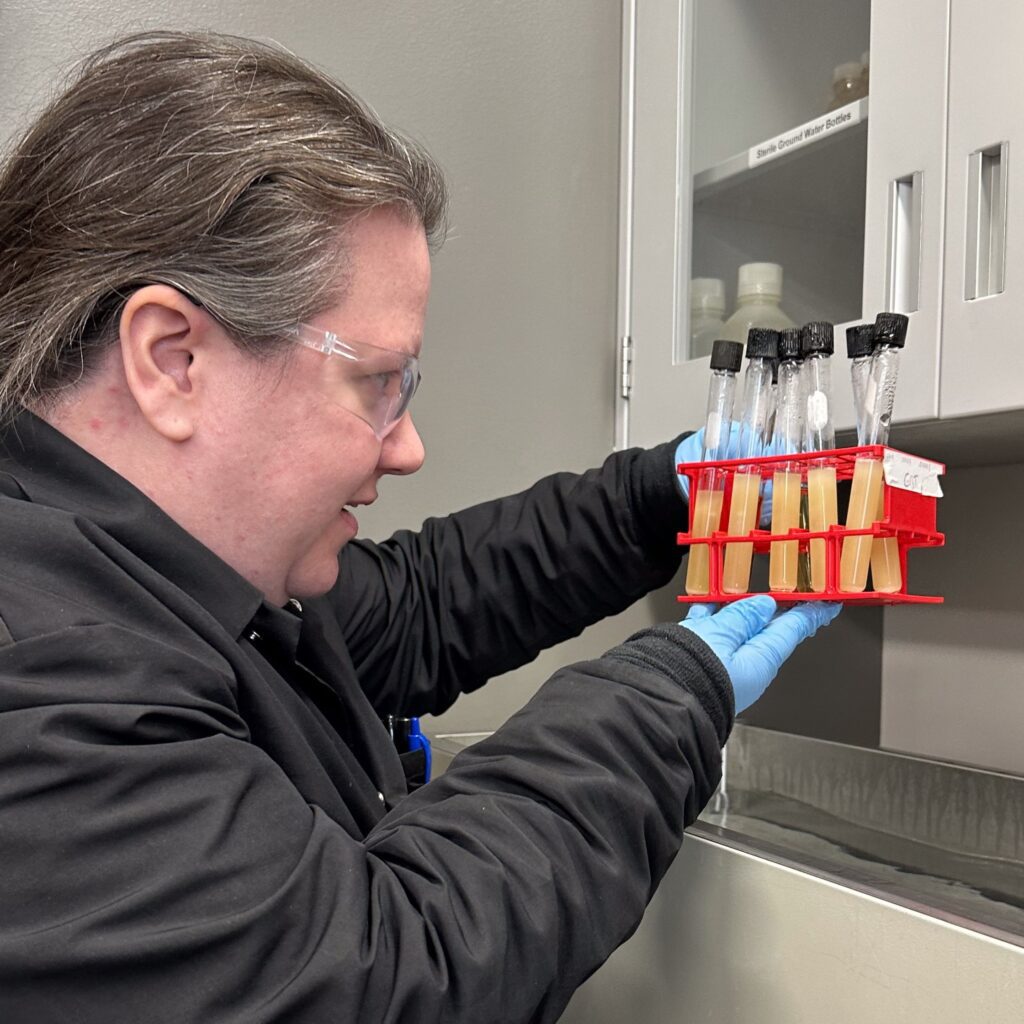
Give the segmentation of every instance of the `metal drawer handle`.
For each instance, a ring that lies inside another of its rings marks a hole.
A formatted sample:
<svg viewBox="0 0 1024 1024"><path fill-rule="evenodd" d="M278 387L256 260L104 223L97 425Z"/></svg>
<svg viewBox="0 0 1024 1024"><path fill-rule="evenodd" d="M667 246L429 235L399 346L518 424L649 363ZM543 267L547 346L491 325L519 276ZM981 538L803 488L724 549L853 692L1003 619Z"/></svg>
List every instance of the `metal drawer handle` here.
<svg viewBox="0 0 1024 1024"><path fill-rule="evenodd" d="M1005 287L1005 260L1007 213L1008 161L1008 142L1004 141L988 148L976 150L968 156L968 174L965 297L968 301L1002 293Z"/></svg>
<svg viewBox="0 0 1024 1024"><path fill-rule="evenodd" d="M890 182L886 271L886 309L907 314L917 311L919 307L922 234L923 172L918 171Z"/></svg>

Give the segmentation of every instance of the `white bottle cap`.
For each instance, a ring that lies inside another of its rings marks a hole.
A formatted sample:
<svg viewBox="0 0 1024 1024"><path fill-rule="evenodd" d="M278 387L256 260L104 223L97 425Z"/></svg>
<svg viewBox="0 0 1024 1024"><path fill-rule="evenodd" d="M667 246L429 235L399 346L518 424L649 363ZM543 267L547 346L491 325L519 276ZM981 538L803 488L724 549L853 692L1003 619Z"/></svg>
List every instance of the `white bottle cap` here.
<svg viewBox="0 0 1024 1024"><path fill-rule="evenodd" d="M725 290L724 283L721 279L713 278L695 278L690 281L690 310L698 310L710 313L724 314L725 309Z"/></svg>
<svg viewBox="0 0 1024 1024"><path fill-rule="evenodd" d="M861 75L863 71L863 65L859 62L849 62L838 65L834 68L833 79L834 84L845 81L858 79Z"/></svg>
<svg viewBox="0 0 1024 1024"><path fill-rule="evenodd" d="M781 265L774 263L748 263L739 266L737 294L739 299L749 296L762 295L772 296L781 300L782 292L783 269Z"/></svg>

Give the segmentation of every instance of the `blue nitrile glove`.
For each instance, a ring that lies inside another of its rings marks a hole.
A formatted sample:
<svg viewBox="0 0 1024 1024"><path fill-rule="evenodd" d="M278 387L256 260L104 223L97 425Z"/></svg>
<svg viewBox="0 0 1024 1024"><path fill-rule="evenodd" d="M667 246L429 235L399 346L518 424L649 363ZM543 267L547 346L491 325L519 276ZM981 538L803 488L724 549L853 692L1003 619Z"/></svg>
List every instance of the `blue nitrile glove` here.
<svg viewBox="0 0 1024 1024"><path fill-rule="evenodd" d="M677 446L675 454L675 465L682 463L696 463L701 461L703 450L704 427L683 439ZM770 478L763 484L759 525L766 528L770 526L772 506L772 484ZM734 422L731 427L729 440L726 454L727 458L738 458L740 454L739 441L740 425ZM689 478L677 473L677 479L684 498L689 502Z"/></svg>
<svg viewBox="0 0 1024 1024"><path fill-rule="evenodd" d="M760 595L729 603L716 612L713 605L695 604L681 625L699 636L721 660L732 681L737 714L750 707L763 693L797 645L834 619L842 608L842 604L816 601L798 605L776 616L776 601L767 595Z"/></svg>

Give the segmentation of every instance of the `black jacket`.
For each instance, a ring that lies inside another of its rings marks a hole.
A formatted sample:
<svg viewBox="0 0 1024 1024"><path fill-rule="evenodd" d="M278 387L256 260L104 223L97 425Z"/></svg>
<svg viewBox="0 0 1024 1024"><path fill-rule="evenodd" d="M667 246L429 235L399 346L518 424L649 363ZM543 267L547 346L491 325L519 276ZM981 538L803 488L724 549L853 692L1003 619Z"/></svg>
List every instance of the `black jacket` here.
<svg viewBox="0 0 1024 1024"><path fill-rule="evenodd" d="M666 582L679 564L673 538L685 511L674 486L672 446L612 455L599 471L551 476L522 494L466 510L384 543L353 542L344 550L336 589L297 612L274 607L127 482L39 420L24 413L0 448L0 1022L50 1022L466 1022L555 1021L574 990L631 931L720 773L720 749L733 719L731 688L720 663L701 641L675 625L644 631L599 659L563 668L495 735L459 756L444 775L411 795L379 714L440 712L456 698Z"/></svg>

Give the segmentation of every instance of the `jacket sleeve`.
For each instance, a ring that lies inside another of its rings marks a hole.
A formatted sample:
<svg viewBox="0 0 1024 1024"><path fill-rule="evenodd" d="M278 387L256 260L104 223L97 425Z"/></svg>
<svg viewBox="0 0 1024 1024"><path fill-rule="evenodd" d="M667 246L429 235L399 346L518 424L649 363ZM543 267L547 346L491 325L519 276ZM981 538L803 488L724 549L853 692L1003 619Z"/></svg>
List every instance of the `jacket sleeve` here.
<svg viewBox="0 0 1024 1024"><path fill-rule="evenodd" d="M356 1021L467 1024L555 1021L577 987L632 930L693 819L718 782L721 745L732 722L731 690L720 663L699 639L675 625L646 631L597 660L565 668L493 737L457 757L445 775L405 800L360 841L302 798L275 763L251 742L232 705L230 676L179 657L172 661L158 642L99 625L7 646L0 655L0 808L5 823L0 851L0 1019L13 1024L66 1019L92 1024L116 1020L235 1023ZM127 660L117 693L138 694L129 701L102 700L114 649Z"/></svg>
<svg viewBox="0 0 1024 1024"><path fill-rule="evenodd" d="M338 584L323 601L341 626L363 688L379 713L436 714L446 709L460 693L472 691L492 677L529 662L542 650L580 633L586 626L625 609L640 597L670 581L682 558L674 536L685 527L687 509L675 477L673 458L677 440L650 450L635 449L611 455L600 468L578 475L565 473L547 477L525 492L425 522L420 532L400 532L385 543L355 542L342 551Z"/></svg>

